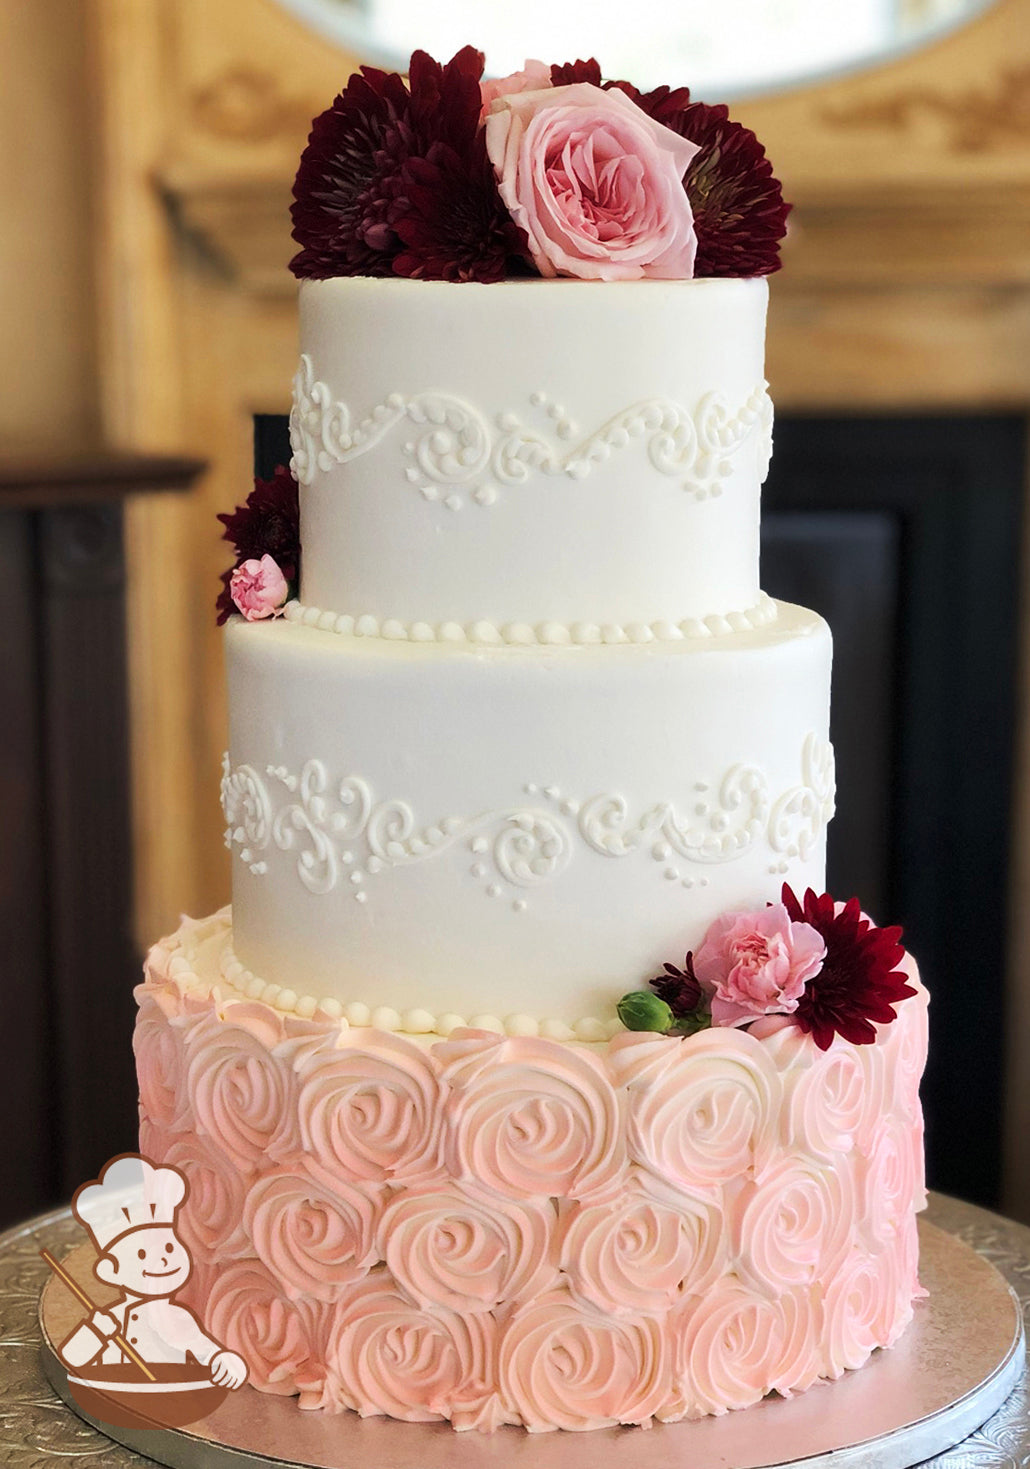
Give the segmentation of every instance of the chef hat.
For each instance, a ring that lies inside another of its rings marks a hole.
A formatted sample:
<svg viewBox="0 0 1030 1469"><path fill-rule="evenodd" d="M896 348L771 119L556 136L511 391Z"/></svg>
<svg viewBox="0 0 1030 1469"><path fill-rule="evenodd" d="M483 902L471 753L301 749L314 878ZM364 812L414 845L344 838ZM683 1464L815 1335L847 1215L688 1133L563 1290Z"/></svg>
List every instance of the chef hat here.
<svg viewBox="0 0 1030 1469"><path fill-rule="evenodd" d="M186 1181L176 1168L154 1166L144 1158L131 1154L120 1156L110 1161L102 1171L99 1180L89 1182L78 1189L72 1203L72 1213L88 1231L102 1254L120 1236L140 1226L173 1224L175 1213L186 1195Z"/></svg>

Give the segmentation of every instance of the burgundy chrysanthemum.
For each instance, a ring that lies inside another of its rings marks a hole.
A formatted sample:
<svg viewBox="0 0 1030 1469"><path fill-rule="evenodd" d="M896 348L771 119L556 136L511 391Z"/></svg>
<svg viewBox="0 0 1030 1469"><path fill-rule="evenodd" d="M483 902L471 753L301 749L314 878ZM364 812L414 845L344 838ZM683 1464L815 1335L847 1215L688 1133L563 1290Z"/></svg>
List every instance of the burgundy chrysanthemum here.
<svg viewBox="0 0 1030 1469"><path fill-rule="evenodd" d="M690 93L687 87L672 89L665 84L644 94L631 83L622 79L604 83L605 89L617 88L625 93L655 120L665 125L669 125L667 119L686 108L690 103Z"/></svg>
<svg viewBox="0 0 1030 1469"><path fill-rule="evenodd" d="M345 275L402 275L455 280L497 280L522 253L521 238L501 202L480 131L482 53L466 46L444 66L420 50L411 55L408 86L400 76L365 67L350 80L329 110L316 119L294 183L293 236L303 248L290 263L295 275L314 279Z"/></svg>
<svg viewBox="0 0 1030 1469"><path fill-rule="evenodd" d="M300 530L298 485L287 467L278 466L271 481L255 478L254 488L243 506L237 506L233 512L219 514L217 518L224 526L223 539L232 543L236 553L235 565L221 575L222 589L216 604L219 626L236 610L229 593L229 584L234 570L245 560L259 559L266 554L272 556L291 588L291 596L295 593L300 571Z"/></svg>
<svg viewBox="0 0 1030 1469"><path fill-rule="evenodd" d="M917 992L905 982L905 973L897 968L906 953L900 943L901 927L878 928L862 915L858 898L851 898L838 913L833 897L807 890L802 904L787 884L783 884L782 899L792 922L806 922L819 932L827 948L821 971L808 981L791 1019L825 1052L836 1034L855 1044L870 1044L877 1038L873 1022L888 1023L896 1019L895 1004Z"/></svg>
<svg viewBox="0 0 1030 1469"><path fill-rule="evenodd" d="M782 188L760 143L750 130L729 119L727 106L690 102L688 89L672 91L664 87L633 98L646 113L701 148L689 166L683 182L692 208L698 244L694 276L747 277L771 274L780 268L779 248L791 206L783 201Z"/></svg>
<svg viewBox="0 0 1030 1469"><path fill-rule="evenodd" d="M597 86L602 86L601 68L595 58L558 64L552 64L550 70L551 84L555 87L585 82Z"/></svg>
<svg viewBox="0 0 1030 1469"><path fill-rule="evenodd" d="M289 265L297 277L321 279L346 274L389 275L396 242L391 223L393 182L412 144L410 118L411 98L401 76L365 66L351 78L331 106L315 119L296 175L292 209L293 237L302 248Z"/></svg>
<svg viewBox="0 0 1030 1469"><path fill-rule="evenodd" d="M404 197L404 212L394 226L403 247L393 260L393 272L400 276L436 280L492 282L531 271L525 238L501 200L492 164L486 152L485 137L481 131L465 154L441 143L433 146L426 157L410 159L401 174L400 189Z"/></svg>
<svg viewBox="0 0 1030 1469"><path fill-rule="evenodd" d="M650 986L654 993L668 1005L678 1020L696 1012L703 999L703 991L694 973L692 953L688 952L682 970L667 962L664 966L664 973L651 980Z"/></svg>

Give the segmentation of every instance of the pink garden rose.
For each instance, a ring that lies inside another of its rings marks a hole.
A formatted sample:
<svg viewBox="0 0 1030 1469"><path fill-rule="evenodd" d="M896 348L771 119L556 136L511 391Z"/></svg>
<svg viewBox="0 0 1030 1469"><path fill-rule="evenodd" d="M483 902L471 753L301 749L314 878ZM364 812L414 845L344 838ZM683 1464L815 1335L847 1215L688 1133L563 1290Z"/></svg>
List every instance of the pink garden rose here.
<svg viewBox="0 0 1030 1469"><path fill-rule="evenodd" d="M287 599L288 593L288 584L277 563L268 553L259 560L251 559L243 562L232 574L230 581L230 595L234 604L248 621L259 620L276 615Z"/></svg>
<svg viewBox="0 0 1030 1469"><path fill-rule="evenodd" d="M580 83L501 96L493 102L485 124L486 147L496 174L501 198L527 237L534 263L545 278L562 275L601 280L651 278L686 279L692 276L697 243L691 208L681 180L699 148L647 115L624 92Z"/></svg>
<svg viewBox="0 0 1030 1469"><path fill-rule="evenodd" d="M747 1024L758 1017L775 1013L794 1013L807 981L819 973L826 954L825 942L815 928L805 922L792 922L783 904L774 904L756 913L726 913L713 922L693 959L695 975L705 991L710 994L713 1026L735 1026Z"/></svg>
<svg viewBox="0 0 1030 1469"><path fill-rule="evenodd" d="M482 113L484 117L490 110L492 103L499 98L532 90L548 89L551 85L551 69L549 65L539 60L526 59L523 69L500 79L483 79L480 83L482 102Z"/></svg>

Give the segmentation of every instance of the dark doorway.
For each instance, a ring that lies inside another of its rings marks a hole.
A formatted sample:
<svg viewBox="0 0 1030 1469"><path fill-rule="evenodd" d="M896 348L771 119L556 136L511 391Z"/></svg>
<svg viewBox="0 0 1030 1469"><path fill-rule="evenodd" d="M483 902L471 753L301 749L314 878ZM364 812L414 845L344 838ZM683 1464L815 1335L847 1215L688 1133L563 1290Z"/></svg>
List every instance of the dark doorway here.
<svg viewBox="0 0 1030 1469"><path fill-rule="evenodd" d="M930 1063L923 1088L930 1186L988 1205L997 1204L1000 1183L1004 978L1016 683L1021 515L1026 459L1026 424L1015 417L922 417L868 419L780 418L763 511L763 586L770 594L810 606L828 618L835 636L832 729L837 754L838 814L830 829L829 890L844 897L856 892L878 920L901 923L932 995Z"/></svg>

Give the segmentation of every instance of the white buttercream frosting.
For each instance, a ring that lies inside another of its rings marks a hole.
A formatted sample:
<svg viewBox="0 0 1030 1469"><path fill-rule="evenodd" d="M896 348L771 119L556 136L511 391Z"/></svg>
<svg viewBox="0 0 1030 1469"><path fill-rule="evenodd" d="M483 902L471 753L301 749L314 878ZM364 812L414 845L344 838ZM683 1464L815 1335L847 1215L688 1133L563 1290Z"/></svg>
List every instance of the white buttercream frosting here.
<svg viewBox="0 0 1030 1469"><path fill-rule="evenodd" d="M302 603L353 616L356 636L377 635L385 622L420 639L423 629L460 628L629 627L739 612L758 603L759 493L770 455L772 411L764 380L765 279L624 282L507 281L488 285L384 279L344 278L301 283L299 360L291 419L292 465L301 487Z"/></svg>
<svg viewBox="0 0 1030 1469"><path fill-rule="evenodd" d="M697 946L718 913L774 899L784 878L798 891L823 885L826 826L833 809L833 762L828 736L830 638L816 615L779 603L776 618L764 627L698 640L551 647L343 638L282 619L272 625L231 621L226 630L230 691L230 747L223 788L227 840L233 851L234 949L250 994L290 1010L320 997L394 1010L408 1030L430 1017L492 1018L503 1030L512 1016L543 1022L613 1021L615 1000Z"/></svg>
<svg viewBox="0 0 1030 1469"><path fill-rule="evenodd" d="M437 625L421 620L409 623L394 618L337 612L291 601L283 608L286 620L351 638L380 637L391 641L438 642L495 647L504 644L515 646L594 646L708 639L765 627L777 617L777 603L762 592L754 605L744 609L674 620L636 621L628 625L577 620L569 624L553 621L537 623L508 623L501 627L483 618L464 625L451 620Z"/></svg>

